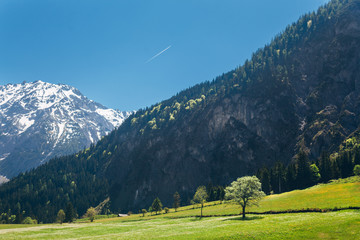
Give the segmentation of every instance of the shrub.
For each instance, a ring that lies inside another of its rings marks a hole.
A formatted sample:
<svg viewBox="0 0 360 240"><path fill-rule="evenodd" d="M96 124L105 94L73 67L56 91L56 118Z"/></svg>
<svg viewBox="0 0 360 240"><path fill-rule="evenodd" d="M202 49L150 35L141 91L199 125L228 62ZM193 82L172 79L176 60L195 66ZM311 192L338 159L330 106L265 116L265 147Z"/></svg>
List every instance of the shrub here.
<svg viewBox="0 0 360 240"><path fill-rule="evenodd" d="M355 165L354 170L353 168L354 175L359 176L360 176L360 165Z"/></svg>

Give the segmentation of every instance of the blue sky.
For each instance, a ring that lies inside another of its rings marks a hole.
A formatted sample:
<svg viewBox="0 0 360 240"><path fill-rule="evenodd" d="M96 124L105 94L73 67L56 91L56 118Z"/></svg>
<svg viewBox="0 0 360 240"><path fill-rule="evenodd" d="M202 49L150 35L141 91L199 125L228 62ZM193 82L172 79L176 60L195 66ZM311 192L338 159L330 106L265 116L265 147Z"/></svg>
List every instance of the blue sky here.
<svg viewBox="0 0 360 240"><path fill-rule="evenodd" d="M180 91L203 81L210 80L242 64L253 52L262 47L289 24L295 21L302 15L316 9L328 1L324 0L199 0L111 0L96 1L90 0L32 0L0 0L0 85L11 83L31 82L39 79L47 82L68 84L77 88L87 97L108 107L124 110L134 110L148 106L170 97ZM151 60L151 58L167 48L169 49Z"/></svg>

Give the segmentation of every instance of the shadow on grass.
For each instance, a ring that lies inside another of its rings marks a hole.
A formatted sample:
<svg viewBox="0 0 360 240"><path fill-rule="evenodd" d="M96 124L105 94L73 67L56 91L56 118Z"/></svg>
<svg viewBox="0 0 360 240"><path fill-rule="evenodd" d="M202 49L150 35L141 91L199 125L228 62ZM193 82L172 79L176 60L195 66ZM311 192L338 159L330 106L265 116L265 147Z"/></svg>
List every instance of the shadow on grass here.
<svg viewBox="0 0 360 240"><path fill-rule="evenodd" d="M254 216L242 218L244 217L240 216L239 217L235 217L224 219L223 221L235 220L242 221L248 221L255 220L259 220L265 218L262 216Z"/></svg>
<svg viewBox="0 0 360 240"><path fill-rule="evenodd" d="M206 219L206 217L201 217L201 218L197 216L195 217L193 217L188 220L193 221L200 221Z"/></svg>

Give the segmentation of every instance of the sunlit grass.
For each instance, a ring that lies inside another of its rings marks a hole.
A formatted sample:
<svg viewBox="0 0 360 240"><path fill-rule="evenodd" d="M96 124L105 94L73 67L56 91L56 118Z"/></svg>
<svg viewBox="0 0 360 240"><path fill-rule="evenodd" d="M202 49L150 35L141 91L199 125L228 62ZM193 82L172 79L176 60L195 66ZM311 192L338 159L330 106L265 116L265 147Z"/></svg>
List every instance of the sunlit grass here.
<svg viewBox="0 0 360 240"><path fill-rule="evenodd" d="M284 214L270 215L249 215L247 219L243 220L239 217L216 217L199 219L194 217L173 219L163 218L158 218L150 220L143 219L139 221L123 221L126 219L113 219L112 221L77 224L48 224L46 228L42 227L10 229L5 232L0 231L0 239L96 239L209 239L358 239L360 232L360 211L351 210L346 211L321 213Z"/></svg>
<svg viewBox="0 0 360 240"><path fill-rule="evenodd" d="M244 221L238 216L226 216L240 213L240 207L231 203L209 202L204 209L204 215L217 217L206 217L201 219L195 216L200 215L200 209L189 206L181 207L177 213L171 208L169 214L152 215L148 214L144 217L140 214L135 214L128 217L118 218L110 218L106 216L98 216L95 222L91 223L86 219L81 219L78 223L68 224L22 225L0 225L0 239L129 239L357 239L360 234L360 210L354 210L320 213L297 213L254 215L248 214ZM345 208L351 206L360 207L360 178L355 177L319 185L303 190L298 190L277 195L268 196L262 200L259 207L251 207L247 211L258 212L292 210L312 208L328 209L339 208Z"/></svg>

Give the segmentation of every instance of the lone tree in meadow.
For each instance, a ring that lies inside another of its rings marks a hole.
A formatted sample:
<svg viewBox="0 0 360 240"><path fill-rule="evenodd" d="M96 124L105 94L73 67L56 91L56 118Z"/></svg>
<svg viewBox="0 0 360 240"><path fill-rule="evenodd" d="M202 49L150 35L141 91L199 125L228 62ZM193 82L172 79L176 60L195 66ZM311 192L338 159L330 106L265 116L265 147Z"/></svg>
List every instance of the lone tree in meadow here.
<svg viewBox="0 0 360 240"><path fill-rule="evenodd" d="M205 202L208 197L207 190L206 192L206 187L204 186L199 186L197 189L196 193L194 194L193 201L197 203L200 203L201 205L201 213L200 218L202 218L203 207Z"/></svg>
<svg viewBox="0 0 360 240"><path fill-rule="evenodd" d="M60 209L58 212L57 217L57 221L61 224L64 222L65 218L65 211L64 213L63 209Z"/></svg>
<svg viewBox="0 0 360 240"><path fill-rule="evenodd" d="M245 212L246 206L256 205L266 194L261 190L261 184L259 180L256 176L246 176L237 179L236 181L232 182L230 186L225 189L225 195L226 199L231 200L237 203L242 206L242 214L243 220L245 217Z"/></svg>
<svg viewBox="0 0 360 240"><path fill-rule="evenodd" d="M88 217L91 222L93 222L95 218L96 213L97 215L95 208L91 207L88 209L87 208L86 217Z"/></svg>
<svg viewBox="0 0 360 240"><path fill-rule="evenodd" d="M152 210L156 212L157 215L159 211L160 212L161 212L163 204L162 206L162 204L159 198L157 196L153 202L151 208L152 206Z"/></svg>
<svg viewBox="0 0 360 240"><path fill-rule="evenodd" d="M179 209L180 205L180 200L181 202L180 194L177 192L175 192L174 196L173 194L174 202L173 206L175 210L176 213L177 209L178 207Z"/></svg>
<svg viewBox="0 0 360 240"><path fill-rule="evenodd" d="M144 215L148 212L147 211L146 209L142 209L141 211L143 215L144 218L146 216Z"/></svg>

